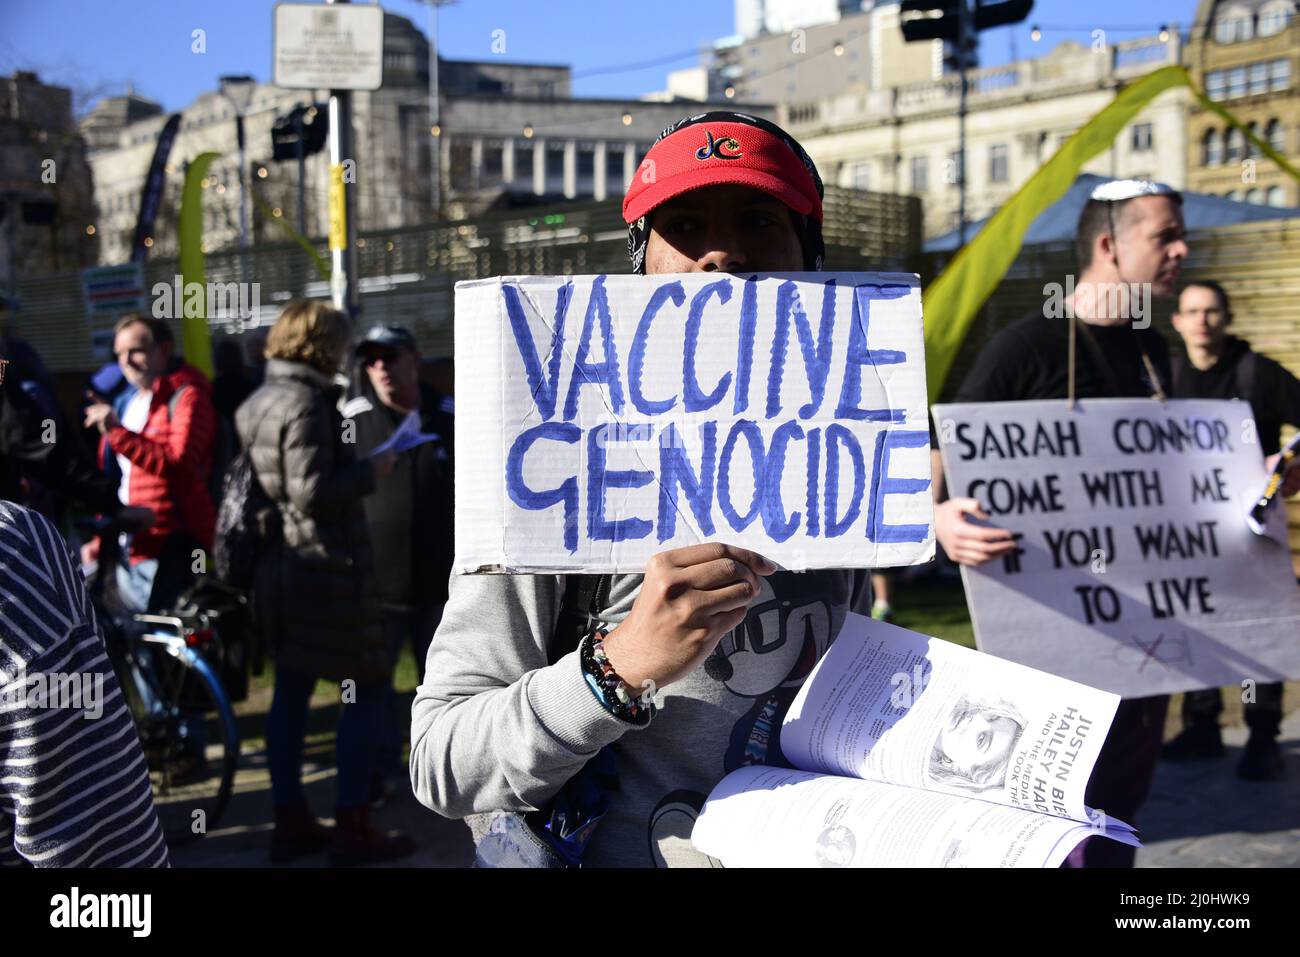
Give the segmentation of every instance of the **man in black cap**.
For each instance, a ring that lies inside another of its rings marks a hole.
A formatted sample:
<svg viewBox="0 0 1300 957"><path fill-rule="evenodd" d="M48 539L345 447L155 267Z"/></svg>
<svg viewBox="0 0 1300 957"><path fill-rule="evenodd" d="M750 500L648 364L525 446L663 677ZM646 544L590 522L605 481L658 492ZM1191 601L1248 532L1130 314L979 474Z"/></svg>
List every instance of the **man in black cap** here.
<svg viewBox="0 0 1300 957"><path fill-rule="evenodd" d="M373 327L357 347L358 368L352 397L342 408L344 419L355 422L358 456L365 456L388 439L412 413L418 418L420 436L434 436L399 456L392 476L364 500L378 580L385 628L390 638L395 664L406 641L412 642L419 678L423 682L426 653L446 601L454 548L453 501L453 404L419 379L420 358L415 338L408 329L395 325ZM374 797L380 800L391 787L388 782L391 775L407 776L400 762L402 727L410 723L404 714L399 721L395 703L387 710L378 759Z"/></svg>

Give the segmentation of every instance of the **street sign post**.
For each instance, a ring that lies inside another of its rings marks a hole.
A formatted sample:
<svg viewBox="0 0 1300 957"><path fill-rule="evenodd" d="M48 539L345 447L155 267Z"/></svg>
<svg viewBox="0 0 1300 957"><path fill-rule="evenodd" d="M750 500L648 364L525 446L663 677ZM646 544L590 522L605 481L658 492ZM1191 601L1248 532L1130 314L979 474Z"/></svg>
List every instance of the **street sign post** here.
<svg viewBox="0 0 1300 957"><path fill-rule="evenodd" d="M354 5L345 0L327 0L326 4L281 3L275 6L274 52L274 83L285 88L330 90L328 112L330 172L329 207L330 216L331 292L334 305L355 320L359 311L353 186L356 181L356 158L352 155L353 141L351 92L380 89L383 78L383 9L376 5Z"/></svg>
<svg viewBox="0 0 1300 957"><path fill-rule="evenodd" d="M383 84L383 9L376 5L281 3L275 6L274 25L274 82L276 86L293 89L376 90Z"/></svg>

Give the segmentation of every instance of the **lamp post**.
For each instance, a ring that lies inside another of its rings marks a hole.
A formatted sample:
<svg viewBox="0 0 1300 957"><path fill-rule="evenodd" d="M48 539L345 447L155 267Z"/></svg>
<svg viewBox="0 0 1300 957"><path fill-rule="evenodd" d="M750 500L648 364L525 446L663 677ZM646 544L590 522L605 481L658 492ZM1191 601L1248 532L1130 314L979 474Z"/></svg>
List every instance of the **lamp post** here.
<svg viewBox="0 0 1300 957"><path fill-rule="evenodd" d="M247 282L248 276L247 252L249 248L248 213L248 193L244 120L244 114L251 102L256 83L253 77L245 75L227 75L219 78L221 95L231 104L235 111L238 153L238 177L240 186L239 207L241 259L241 281Z"/></svg>
<svg viewBox="0 0 1300 957"><path fill-rule="evenodd" d="M430 7L429 64L429 118L431 142L431 206L435 218L441 218L441 185L440 180L441 158L440 97L439 88L438 31L437 21L439 8L453 4L457 0L419 0Z"/></svg>

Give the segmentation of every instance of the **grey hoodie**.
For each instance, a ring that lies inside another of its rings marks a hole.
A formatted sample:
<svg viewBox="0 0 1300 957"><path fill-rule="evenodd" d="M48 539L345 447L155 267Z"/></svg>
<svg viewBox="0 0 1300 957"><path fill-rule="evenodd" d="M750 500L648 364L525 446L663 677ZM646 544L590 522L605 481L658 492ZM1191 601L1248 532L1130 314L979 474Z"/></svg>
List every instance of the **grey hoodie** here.
<svg viewBox="0 0 1300 957"><path fill-rule="evenodd" d="M548 667L545 648L558 618L565 582L561 576L452 576L449 602L428 654L426 675L413 704L411 771L413 789L422 803L448 818L496 810L527 811L542 805L605 745L616 743L620 788L585 853L590 866L718 866L691 846L688 835L706 796L726 773L750 763L785 764L779 749L780 722L807 674L839 631L847 611L870 607L868 572L822 571L801 573L779 572L766 579L743 624L726 636L700 669L660 692L658 712L648 727L637 728L609 714L584 682L576 650ZM609 627L625 618L642 583L639 574L613 577L608 605L601 616Z"/></svg>

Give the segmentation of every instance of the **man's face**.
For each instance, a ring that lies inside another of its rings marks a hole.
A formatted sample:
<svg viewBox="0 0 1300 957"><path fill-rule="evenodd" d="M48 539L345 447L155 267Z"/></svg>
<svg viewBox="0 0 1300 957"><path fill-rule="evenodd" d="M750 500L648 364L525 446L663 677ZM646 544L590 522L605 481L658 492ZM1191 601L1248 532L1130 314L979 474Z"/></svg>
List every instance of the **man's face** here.
<svg viewBox="0 0 1300 957"><path fill-rule="evenodd" d="M378 345L367 347L360 355L370 382L379 399L384 405L392 407L403 404L401 399L408 399L418 388L418 375L419 369L418 356L412 350Z"/></svg>
<svg viewBox="0 0 1300 957"><path fill-rule="evenodd" d="M651 213L646 256L646 274L724 271L729 272L786 272L803 270L803 256L790 209L780 200L763 191L746 186L722 185L692 190L662 204Z"/></svg>
<svg viewBox="0 0 1300 957"><path fill-rule="evenodd" d="M1177 310L1171 318L1174 326L1188 348L1202 348L1215 352L1226 338L1229 317L1217 293L1212 289L1201 286L1190 286L1181 293Z"/></svg>
<svg viewBox="0 0 1300 957"><path fill-rule="evenodd" d="M1176 286L1181 265L1188 253L1181 205L1166 196L1143 196L1132 200L1116 213L1115 254L1118 260L1119 279L1131 283L1150 283L1155 296L1171 296Z"/></svg>
<svg viewBox="0 0 1300 957"><path fill-rule="evenodd" d="M133 322L118 332L114 340L114 354L125 377L132 386L144 391L151 391L156 380L164 373L170 350L155 343L147 326L140 322Z"/></svg>

